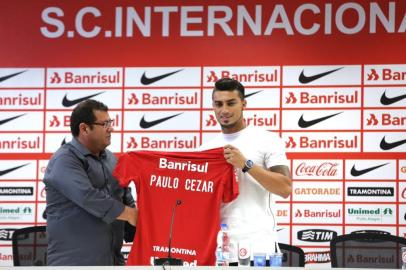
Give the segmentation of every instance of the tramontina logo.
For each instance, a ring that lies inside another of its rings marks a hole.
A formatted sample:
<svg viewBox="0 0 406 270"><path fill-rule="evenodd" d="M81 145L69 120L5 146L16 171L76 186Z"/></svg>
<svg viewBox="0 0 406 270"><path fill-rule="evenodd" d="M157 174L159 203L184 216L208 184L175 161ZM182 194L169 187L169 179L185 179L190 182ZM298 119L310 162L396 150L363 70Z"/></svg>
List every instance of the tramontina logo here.
<svg viewBox="0 0 406 270"><path fill-rule="evenodd" d="M308 230L302 230L297 232L297 238L300 240L310 242L326 242L330 241L335 237L337 236L337 232L329 230L317 229L310 229Z"/></svg>
<svg viewBox="0 0 406 270"><path fill-rule="evenodd" d="M0 196L32 196L33 194L33 187L0 187Z"/></svg>
<svg viewBox="0 0 406 270"><path fill-rule="evenodd" d="M392 187L348 187L347 190L348 196L370 196L389 197L393 197L394 195L394 188Z"/></svg>

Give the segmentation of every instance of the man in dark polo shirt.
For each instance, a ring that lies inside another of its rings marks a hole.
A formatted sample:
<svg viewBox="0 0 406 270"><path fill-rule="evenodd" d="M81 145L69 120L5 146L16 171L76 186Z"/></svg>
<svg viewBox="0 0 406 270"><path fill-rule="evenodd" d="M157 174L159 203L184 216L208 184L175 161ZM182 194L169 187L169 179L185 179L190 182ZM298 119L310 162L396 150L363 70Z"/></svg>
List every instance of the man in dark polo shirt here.
<svg viewBox="0 0 406 270"><path fill-rule="evenodd" d="M124 265L124 260L121 251L124 229L124 220L135 226L138 210L125 205L122 201L125 190L120 187L112 175L116 162L116 157L105 148L111 143L112 121L109 116L107 106L100 102L93 100L88 100L79 104L72 112L70 126L73 137L72 141L60 147L50 160L45 173L44 180L46 187L46 201L47 231L48 245L47 264L55 266L72 265Z"/></svg>

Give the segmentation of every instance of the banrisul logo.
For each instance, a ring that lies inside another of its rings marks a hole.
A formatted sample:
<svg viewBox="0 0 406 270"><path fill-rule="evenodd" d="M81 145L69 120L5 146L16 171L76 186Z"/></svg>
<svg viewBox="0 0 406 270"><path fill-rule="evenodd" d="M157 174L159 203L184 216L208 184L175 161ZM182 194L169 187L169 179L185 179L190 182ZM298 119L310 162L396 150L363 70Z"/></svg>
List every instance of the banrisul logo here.
<svg viewBox="0 0 406 270"><path fill-rule="evenodd" d="M329 230L317 229L309 229L307 230L298 231L297 234L297 238L300 240L310 242L327 242L332 240L333 238L337 236L337 232Z"/></svg>

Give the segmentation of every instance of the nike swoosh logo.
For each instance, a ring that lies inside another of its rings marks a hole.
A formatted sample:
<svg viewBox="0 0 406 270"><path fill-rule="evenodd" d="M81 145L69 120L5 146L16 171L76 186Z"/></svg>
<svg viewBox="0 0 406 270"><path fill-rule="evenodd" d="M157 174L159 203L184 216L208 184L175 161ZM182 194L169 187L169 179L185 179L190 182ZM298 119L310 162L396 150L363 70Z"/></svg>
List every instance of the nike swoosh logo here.
<svg viewBox="0 0 406 270"><path fill-rule="evenodd" d="M301 116L298 122L299 127L303 128L307 128L321 122L333 117L337 115L342 113L343 112L338 112L340 113L337 113L323 117L308 121L304 120L303 115L303 113Z"/></svg>
<svg viewBox="0 0 406 270"><path fill-rule="evenodd" d="M79 103L83 101L91 98L101 94L105 92L104 91L102 92L101 92L91 95L76 99L71 100L67 98L67 94L66 93L62 101L62 105L65 107L70 107Z"/></svg>
<svg viewBox="0 0 406 270"><path fill-rule="evenodd" d="M16 170L29 164L30 163L27 163L19 166L4 170L0 170L0 176L2 176L6 174Z"/></svg>
<svg viewBox="0 0 406 270"><path fill-rule="evenodd" d="M386 105L390 105L399 101L406 98L406 94L390 98L389 99L386 95L386 89L385 91L382 95L380 100L381 104Z"/></svg>
<svg viewBox="0 0 406 270"><path fill-rule="evenodd" d="M0 77L0 82L2 82L13 77L25 72L27 71L25 70L20 72L19 72L4 76Z"/></svg>
<svg viewBox="0 0 406 270"><path fill-rule="evenodd" d="M145 117L145 114L142 118L140 122L140 127L144 129L147 129L154 126L166 121L179 115L183 113L179 113L171 116L162 118L152 121L146 121L144 117Z"/></svg>
<svg viewBox="0 0 406 270"><path fill-rule="evenodd" d="M0 121L0 125L2 125L6 123L22 116L26 114L22 114L20 115L9 118L1 120Z"/></svg>
<svg viewBox="0 0 406 270"><path fill-rule="evenodd" d="M176 71L168 73L153 77L147 77L145 73L145 71L143 74L141 78L141 83L144 85L148 85L156 82L170 76L183 70L184 69L181 69Z"/></svg>
<svg viewBox="0 0 406 270"><path fill-rule="evenodd" d="M406 139L394 142L388 143L385 138L385 136L384 136L381 141L380 144L380 148L383 150L390 150L399 146L406 143Z"/></svg>
<svg viewBox="0 0 406 270"><path fill-rule="evenodd" d="M339 68L325 72L310 76L308 76L304 75L304 71L303 69L299 77L299 82L303 84L306 84L311 82L328 75L341 69L343 67Z"/></svg>
<svg viewBox="0 0 406 270"><path fill-rule="evenodd" d="M256 94L263 91L264 90L261 90L248 94L245 95L244 98L247 98Z"/></svg>
<svg viewBox="0 0 406 270"><path fill-rule="evenodd" d="M355 167L355 163L351 169L351 175L357 177L377 169L386 165L390 163L387 163L379 165L364 169L360 170L357 170Z"/></svg>

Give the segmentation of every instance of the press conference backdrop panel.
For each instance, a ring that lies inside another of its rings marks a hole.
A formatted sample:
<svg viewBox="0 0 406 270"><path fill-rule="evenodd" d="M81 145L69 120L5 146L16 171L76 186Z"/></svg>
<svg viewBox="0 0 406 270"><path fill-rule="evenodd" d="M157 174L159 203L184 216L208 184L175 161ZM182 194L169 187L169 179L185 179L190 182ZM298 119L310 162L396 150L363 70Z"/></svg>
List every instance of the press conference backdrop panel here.
<svg viewBox="0 0 406 270"><path fill-rule="evenodd" d="M238 79L245 85L248 105L244 114L246 123L278 133L285 142L293 178L293 193L289 199L277 198L277 215L280 226L279 236L282 242L299 246L305 250L307 267L325 267L329 265L329 241L336 235L363 230L378 230L401 236L406 235L406 109L405 1L344 1L328 3L316 0L302 1L192 1L118 1L101 3L92 1L32 1L1 1L0 87L0 266L12 265L11 235L16 228L44 224L45 192L42 180L49 157L62 143L70 140L69 119L72 108L81 100L92 97L108 105L115 129L109 149L118 154L139 149L176 151L194 149L218 133L219 126L211 110L211 93L214 82L224 76ZM172 117L158 124L154 120Z"/></svg>

